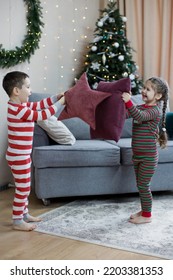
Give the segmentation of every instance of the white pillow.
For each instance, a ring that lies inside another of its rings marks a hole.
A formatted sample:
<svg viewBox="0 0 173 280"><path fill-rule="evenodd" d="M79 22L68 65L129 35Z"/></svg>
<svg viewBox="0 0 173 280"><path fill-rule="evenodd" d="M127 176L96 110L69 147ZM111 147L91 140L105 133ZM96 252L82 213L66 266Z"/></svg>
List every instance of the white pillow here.
<svg viewBox="0 0 173 280"><path fill-rule="evenodd" d="M59 122L55 116L51 116L50 118L45 120L39 121L37 121L37 123L41 128L45 130L51 139L60 144L68 144L73 145L76 141L75 137L73 135L67 127L60 121Z"/></svg>

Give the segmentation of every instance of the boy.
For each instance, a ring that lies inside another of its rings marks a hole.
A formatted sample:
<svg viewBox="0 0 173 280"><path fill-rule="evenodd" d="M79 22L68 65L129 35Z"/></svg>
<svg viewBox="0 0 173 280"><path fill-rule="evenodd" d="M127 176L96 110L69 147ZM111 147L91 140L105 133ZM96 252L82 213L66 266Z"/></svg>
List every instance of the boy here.
<svg viewBox="0 0 173 280"><path fill-rule="evenodd" d="M64 94L59 94L42 100L38 102L27 102L31 93L30 81L29 77L26 73L18 71L14 71L6 74L2 83L4 89L9 97L7 114L8 134L8 146L6 156L6 158L11 169L15 183L15 192L13 206L13 213L12 217L13 221L13 228L17 230L27 231L31 231L35 229L36 225L29 222L37 222L41 220L37 217L31 216L28 212L28 197L30 193L31 175L31 157L33 137L34 127L34 122L40 120L44 120L57 113L59 116L65 106L65 101Z"/></svg>

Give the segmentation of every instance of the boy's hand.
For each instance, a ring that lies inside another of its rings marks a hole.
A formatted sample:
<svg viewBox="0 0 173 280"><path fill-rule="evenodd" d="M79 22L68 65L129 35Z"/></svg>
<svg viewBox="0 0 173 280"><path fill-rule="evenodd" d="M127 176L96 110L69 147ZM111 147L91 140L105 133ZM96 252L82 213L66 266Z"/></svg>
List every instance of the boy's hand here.
<svg viewBox="0 0 173 280"><path fill-rule="evenodd" d="M62 93L57 94L57 98L58 102L64 95L64 92Z"/></svg>
<svg viewBox="0 0 173 280"><path fill-rule="evenodd" d="M122 98L125 103L127 103L131 98L131 93L125 92L122 94Z"/></svg>
<svg viewBox="0 0 173 280"><path fill-rule="evenodd" d="M62 97L57 100L63 105L65 105L65 96L63 94Z"/></svg>

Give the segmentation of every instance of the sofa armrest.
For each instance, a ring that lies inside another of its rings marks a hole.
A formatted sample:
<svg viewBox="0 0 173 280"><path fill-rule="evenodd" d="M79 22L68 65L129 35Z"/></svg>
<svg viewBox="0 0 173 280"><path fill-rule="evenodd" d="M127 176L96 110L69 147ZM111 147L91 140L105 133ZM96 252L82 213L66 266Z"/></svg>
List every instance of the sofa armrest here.
<svg viewBox="0 0 173 280"><path fill-rule="evenodd" d="M166 113L166 128L168 136L169 141L170 140L173 140L173 112L170 112Z"/></svg>
<svg viewBox="0 0 173 280"><path fill-rule="evenodd" d="M33 143L33 147L45 146L49 146L50 144L50 139L46 132L36 123L35 124L34 132Z"/></svg>

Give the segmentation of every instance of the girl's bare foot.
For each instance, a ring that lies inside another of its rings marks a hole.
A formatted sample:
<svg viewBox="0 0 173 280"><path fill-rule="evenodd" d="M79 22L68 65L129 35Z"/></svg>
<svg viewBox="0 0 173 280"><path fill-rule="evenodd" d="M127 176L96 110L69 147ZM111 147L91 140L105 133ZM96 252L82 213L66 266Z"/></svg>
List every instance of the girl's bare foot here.
<svg viewBox="0 0 173 280"><path fill-rule="evenodd" d="M142 211L140 211L136 213L131 215L130 218L131 219L133 219L142 215Z"/></svg>
<svg viewBox="0 0 173 280"><path fill-rule="evenodd" d="M36 227L37 226L33 224L29 224L22 220L20 223L15 223L14 221L13 225L13 229L23 231L31 231L35 229Z"/></svg>
<svg viewBox="0 0 173 280"><path fill-rule="evenodd" d="M152 218L150 217L144 217L140 215L141 216L137 216L134 218L129 220L129 222L136 224L150 223L152 220Z"/></svg>
<svg viewBox="0 0 173 280"><path fill-rule="evenodd" d="M27 213L24 217L24 221L27 223L32 222L40 222L42 219L38 217L35 217Z"/></svg>

